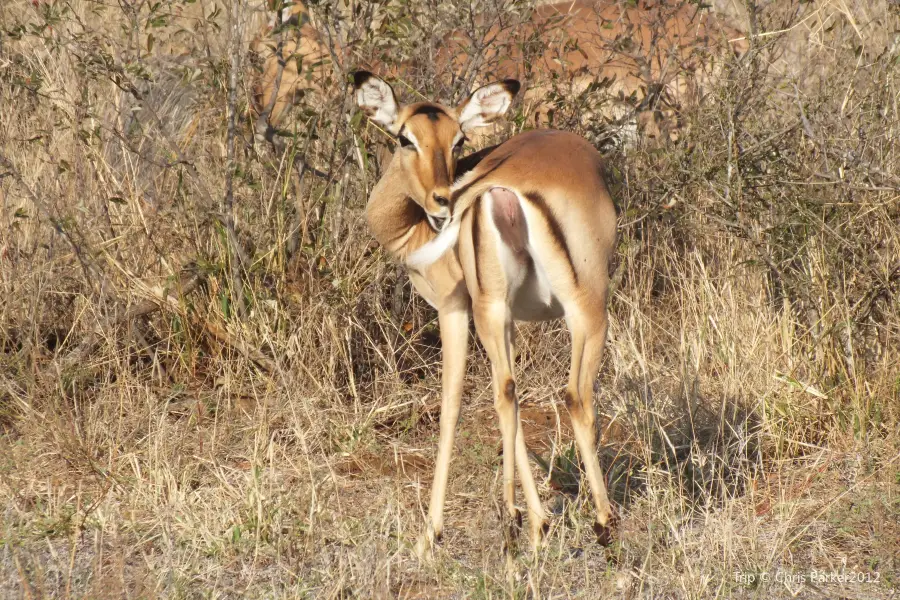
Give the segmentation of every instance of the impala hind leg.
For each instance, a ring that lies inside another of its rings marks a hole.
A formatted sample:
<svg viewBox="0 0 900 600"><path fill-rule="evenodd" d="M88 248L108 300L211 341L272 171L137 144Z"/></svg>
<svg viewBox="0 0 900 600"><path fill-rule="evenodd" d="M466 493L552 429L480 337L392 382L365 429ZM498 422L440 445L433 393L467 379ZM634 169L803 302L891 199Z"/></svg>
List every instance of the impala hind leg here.
<svg viewBox="0 0 900 600"><path fill-rule="evenodd" d="M520 475L523 490L528 510L530 540L533 549L538 549L541 545L549 526L547 518L539 497L528 457L521 419L517 419L516 452L516 467Z"/></svg>
<svg viewBox="0 0 900 600"><path fill-rule="evenodd" d="M515 503L515 467L519 469L529 514L530 540L534 548L539 545L546 526L546 516L541 504L528 460L527 451L518 412L518 402L512 364L514 341L514 328L509 307L506 303L494 303L477 307L474 313L477 332L491 361L492 379L495 407L497 411L503 446L503 496L509 518L517 527L521 525L521 514Z"/></svg>
<svg viewBox="0 0 900 600"><path fill-rule="evenodd" d="M567 314L572 341L572 353L569 379L565 399L571 418L576 442L584 464L596 511L594 529L600 543L605 546L610 542L613 515L598 457L596 445L595 413L593 399L593 385L599 368L606 339L608 325L605 308L601 311L574 311L572 315Z"/></svg>

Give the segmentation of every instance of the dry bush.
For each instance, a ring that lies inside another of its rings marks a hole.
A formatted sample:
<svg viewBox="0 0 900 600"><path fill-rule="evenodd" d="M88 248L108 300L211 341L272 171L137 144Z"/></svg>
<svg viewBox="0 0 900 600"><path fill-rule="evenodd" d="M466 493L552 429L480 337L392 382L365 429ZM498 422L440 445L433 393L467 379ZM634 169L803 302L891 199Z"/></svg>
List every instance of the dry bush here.
<svg viewBox="0 0 900 600"><path fill-rule="evenodd" d="M560 392L564 384L568 337L561 323L522 325L517 361L529 438L544 502L555 515L547 550L519 555L509 574L497 549L498 447L485 354L473 342L464 412L451 474L445 539L433 564L419 566L409 548L420 529L437 434L440 345L435 316L368 234L360 213L380 170L384 136L354 113L344 70L368 61L411 65L398 90L406 97L458 98L469 83L455 73L437 72L431 59L443 36L465 22L476 46L490 29L473 16L503 10L511 20L527 16L529 2L309 3L314 18L355 61L335 61L322 70L321 93L300 98L275 150L253 141L252 57L241 55L235 169L227 162L230 2L11 1L0 4L0 555L0 590L4 597L782 597L794 593L890 598L898 586L900 459L900 244L896 8L884 2L766 3L740 24L752 34L747 54L729 59L722 76L695 105L679 106L679 136L610 150L608 174L620 209L620 244L608 355L597 384L605 470L622 518L616 543L608 550L596 547ZM878 573L878 582L782 584L774 574L808 575L812 571ZM603 102L600 87L596 99L560 104L556 118L593 139L605 139L607 123L574 119L585 102ZM238 4L242 50L264 17L262 6ZM525 126L520 117L496 131L499 140ZM224 190L233 177L233 236Z"/></svg>

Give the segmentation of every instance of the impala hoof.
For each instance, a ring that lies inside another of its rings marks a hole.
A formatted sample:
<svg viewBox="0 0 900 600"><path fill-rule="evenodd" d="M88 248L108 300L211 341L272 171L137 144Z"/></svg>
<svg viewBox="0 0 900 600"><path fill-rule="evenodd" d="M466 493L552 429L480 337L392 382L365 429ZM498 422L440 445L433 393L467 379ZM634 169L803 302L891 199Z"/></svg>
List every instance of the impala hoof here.
<svg viewBox="0 0 900 600"><path fill-rule="evenodd" d="M511 508L507 514L506 522L507 534L510 538L517 538L522 528L523 520L522 512L517 508Z"/></svg>
<svg viewBox="0 0 900 600"><path fill-rule="evenodd" d="M519 530L522 528L523 520L522 511L515 507L511 514L511 523L514 524L515 528Z"/></svg>
<svg viewBox="0 0 900 600"><path fill-rule="evenodd" d="M531 524L531 540L532 549L536 551L543 547L548 533L549 533L549 522L545 519L537 519L533 520L529 517Z"/></svg>
<svg viewBox="0 0 900 600"><path fill-rule="evenodd" d="M442 537L442 533L439 529L436 533L433 527L429 524L419 538L416 545L416 554L419 560L423 562L430 561L433 557L433 552L435 545L441 541Z"/></svg>
<svg viewBox="0 0 900 600"><path fill-rule="evenodd" d="M597 541L601 546L606 547L610 545L612 541L612 528L609 526L605 526L598 523L594 523L593 528L597 537Z"/></svg>
<svg viewBox="0 0 900 600"><path fill-rule="evenodd" d="M618 527L617 519L613 513L608 516L606 524L596 521L593 526L594 531L597 537L597 540L600 545L605 547L609 546L613 538L613 531Z"/></svg>
<svg viewBox="0 0 900 600"><path fill-rule="evenodd" d="M417 541L415 549L417 558L421 562L429 562L432 557L432 544L425 535L421 535Z"/></svg>
<svg viewBox="0 0 900 600"><path fill-rule="evenodd" d="M522 527L523 519L521 511L514 506L507 511L501 520L501 524L503 528L504 536L503 551L507 554L515 554L517 550L519 535Z"/></svg>

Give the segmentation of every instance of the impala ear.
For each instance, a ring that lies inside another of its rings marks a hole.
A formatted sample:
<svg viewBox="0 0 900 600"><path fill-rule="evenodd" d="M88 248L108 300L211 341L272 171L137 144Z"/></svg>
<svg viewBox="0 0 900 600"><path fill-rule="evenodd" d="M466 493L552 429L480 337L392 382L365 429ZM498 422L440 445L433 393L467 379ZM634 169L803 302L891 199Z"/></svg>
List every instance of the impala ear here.
<svg viewBox="0 0 900 600"><path fill-rule="evenodd" d="M367 71L357 71L354 75L354 84L356 100L359 107L371 119L392 131L399 112L399 107L393 90L387 82Z"/></svg>
<svg viewBox="0 0 900 600"><path fill-rule="evenodd" d="M520 88L520 83L512 78L502 81L486 85L473 91L465 101L457 107L457 112L461 129L467 131L486 125L503 115L508 109Z"/></svg>

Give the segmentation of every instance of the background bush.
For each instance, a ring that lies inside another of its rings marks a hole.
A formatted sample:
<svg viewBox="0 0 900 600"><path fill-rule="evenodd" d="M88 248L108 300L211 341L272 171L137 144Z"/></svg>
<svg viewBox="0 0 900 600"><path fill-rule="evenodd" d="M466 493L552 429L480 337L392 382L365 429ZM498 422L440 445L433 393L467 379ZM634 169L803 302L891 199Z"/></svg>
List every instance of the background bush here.
<svg viewBox="0 0 900 600"><path fill-rule="evenodd" d="M440 345L435 316L366 230L361 210L383 167L386 138L354 112L347 76L356 65L407 65L395 88L408 102L423 96L457 102L487 65L476 60L489 27L475 16L499 13L510 28L528 19L529 2L310 3L310 14L334 54L308 68L319 87L302 95L274 145L255 141L251 89L258 63L245 49L266 16L259 5L188 0L119 2L17 0L0 5L0 231L0 584L4 597L279 596L342 597L647 596L786 595L776 582L749 585L734 574L841 569L879 574L878 581L824 587L827 591L887 598L897 586L900 377L900 166L898 162L898 12L891 3L821 1L714 7L750 35L748 52L728 59L723 73L694 104L677 106L678 138L603 146L621 219L608 357L597 385L605 470L622 518L616 545L597 549L560 394L566 375L568 336L561 323L522 324L517 361L529 436L544 501L555 514L549 549L537 558L519 556L509 575L500 556L496 506L499 438L494 426L485 353L473 342L463 420L452 470L445 542L434 563L421 568L410 553L428 497L439 407ZM555 123L599 141L617 138L614 119L578 119L587 107L606 102L603 85L570 99L564 81L554 81ZM473 50L462 72L439 71L432 60L445 35L461 25ZM494 134L499 141L530 125L521 106ZM229 154L229 86L235 73L234 152Z"/></svg>

